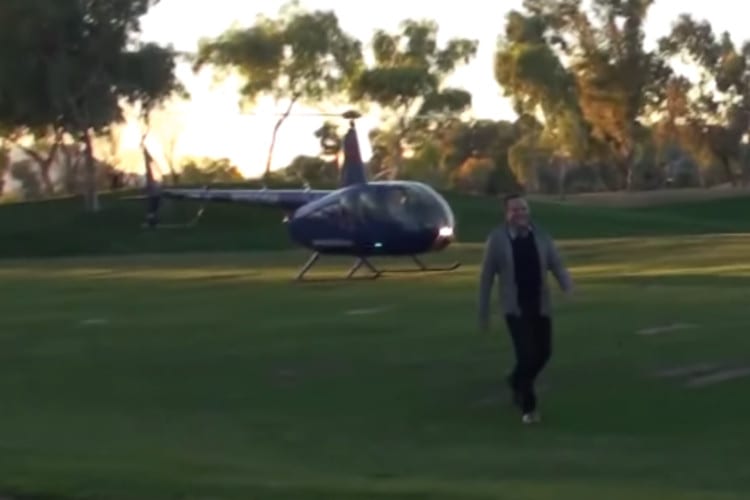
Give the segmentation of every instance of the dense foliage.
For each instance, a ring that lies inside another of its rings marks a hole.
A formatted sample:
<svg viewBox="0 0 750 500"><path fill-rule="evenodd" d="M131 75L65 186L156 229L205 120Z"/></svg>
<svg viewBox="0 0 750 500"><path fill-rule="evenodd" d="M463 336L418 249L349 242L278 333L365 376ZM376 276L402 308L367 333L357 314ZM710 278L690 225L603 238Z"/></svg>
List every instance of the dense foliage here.
<svg viewBox="0 0 750 500"><path fill-rule="evenodd" d="M260 17L245 27L234 27L213 39L202 40L191 57L194 72L207 68L219 76L234 75L241 81L240 101L251 108L260 97L271 97L280 104L280 117L274 129L265 173L269 174L276 133L297 103L319 107L334 102L381 109L383 120L369 135L374 150L368 166L373 177L417 178L445 188L491 193L521 187L531 191L566 193L574 191L637 189L690 185L745 184L750 172L746 137L750 123L750 42L738 42L727 33L715 33L709 23L684 14L676 16L671 31L653 48L644 43L644 29L653 0L563 0L524 0L520 9L509 11L500 27L493 68L486 68L518 113L513 121L470 120L472 97L468 91L448 85L452 73L475 58L479 42L470 38L454 38L439 42L439 26L431 19L405 19L396 31L376 30L368 41L359 40L342 26L333 10L307 10L295 1L284 6L275 17ZM11 182L29 199L65 192L84 193L88 208L96 209L96 190L116 185L118 154L96 144L112 143L128 109L133 109L144 126L140 162L149 173L156 154L147 145L152 115L163 103L188 98L176 73L181 57L171 49L140 41L140 20L159 0L6 0L0 6L0 192ZM338 123L321 121L322 126L313 132L321 141L320 157L301 156L279 175L295 182L335 183L340 147ZM173 174L170 179L230 180L241 176L226 160L181 161L168 157L169 169L184 164L182 175ZM680 73L676 60L691 62L700 77ZM174 152L175 138L160 149Z"/></svg>

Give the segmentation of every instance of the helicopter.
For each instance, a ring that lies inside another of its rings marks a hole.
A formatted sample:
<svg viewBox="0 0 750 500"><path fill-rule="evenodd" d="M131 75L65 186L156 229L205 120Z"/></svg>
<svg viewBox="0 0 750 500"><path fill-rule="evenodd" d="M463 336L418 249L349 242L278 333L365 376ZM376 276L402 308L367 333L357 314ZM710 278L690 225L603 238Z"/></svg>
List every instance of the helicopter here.
<svg viewBox="0 0 750 500"><path fill-rule="evenodd" d="M455 239L456 218L448 202L433 187L421 182L400 180L368 181L360 151L355 122L361 115L355 111L348 111L341 116L349 120L349 127L343 139L344 160L340 170L339 187L332 190L310 189L266 189L161 188L149 174L147 181L149 204L147 219L152 227L156 226L160 198L234 203L275 207L287 213L283 221L293 242L313 252L296 276L296 281L302 280L323 255L352 256L356 261L344 278L351 280L362 267L370 271L369 278L375 279L386 273L443 272L452 271L460 267L460 261L444 267L429 267L420 259L420 255L445 250ZM418 268L385 270L376 267L370 260L377 256L400 257L411 257Z"/></svg>

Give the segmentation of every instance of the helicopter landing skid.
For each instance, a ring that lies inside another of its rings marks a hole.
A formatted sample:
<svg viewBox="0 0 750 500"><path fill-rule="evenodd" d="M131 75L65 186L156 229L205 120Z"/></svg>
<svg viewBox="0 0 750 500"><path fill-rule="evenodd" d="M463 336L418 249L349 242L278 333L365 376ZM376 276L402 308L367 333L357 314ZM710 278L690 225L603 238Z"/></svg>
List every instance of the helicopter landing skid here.
<svg viewBox="0 0 750 500"><path fill-rule="evenodd" d="M423 263L416 255L412 255L412 259L419 266L415 269L379 269L372 264L367 257L359 257L349 271L343 280L366 279L375 280L384 274L397 273L414 273L437 272L447 272L455 270L459 268L462 263L456 262L448 266L438 267L430 267ZM296 281L302 281L305 275L317 262L320 257L320 253L314 252L302 268L296 277ZM358 270L364 267L372 273L367 276L355 276Z"/></svg>
<svg viewBox="0 0 750 500"><path fill-rule="evenodd" d="M423 263L421 259L416 255L412 255L413 261L417 264L418 268L416 269L395 269L380 271L386 273L409 273L432 272L447 272L455 270L459 268L461 264L460 262L455 262L451 265L439 267L430 267Z"/></svg>

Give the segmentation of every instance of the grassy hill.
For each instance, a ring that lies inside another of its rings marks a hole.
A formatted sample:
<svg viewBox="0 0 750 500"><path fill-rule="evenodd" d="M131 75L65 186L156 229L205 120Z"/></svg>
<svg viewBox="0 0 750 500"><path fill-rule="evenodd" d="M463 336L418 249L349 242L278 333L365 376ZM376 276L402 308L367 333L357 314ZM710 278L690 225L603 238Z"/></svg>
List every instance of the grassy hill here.
<svg viewBox="0 0 750 500"><path fill-rule="evenodd" d="M102 211L97 214L84 213L80 199L71 198L30 203L12 204L0 207L0 235L4 244L0 247L0 257L27 257L209 251L273 250L291 247L280 212L270 209L218 204L209 205L199 223L192 227L152 231L141 228L145 209L143 200L123 199L123 195L105 194L102 198ZM750 196L695 202L685 202L649 207L630 208L565 204L554 202L533 202L532 207L536 220L552 231L558 239L647 235L692 234L743 232L750 230L750 221L746 216L750 208ZM461 241L482 241L490 227L502 219L501 205L497 199L447 193L447 199L454 209L458 223L458 236ZM161 212L164 223L184 223L195 217L199 203L166 201Z"/></svg>

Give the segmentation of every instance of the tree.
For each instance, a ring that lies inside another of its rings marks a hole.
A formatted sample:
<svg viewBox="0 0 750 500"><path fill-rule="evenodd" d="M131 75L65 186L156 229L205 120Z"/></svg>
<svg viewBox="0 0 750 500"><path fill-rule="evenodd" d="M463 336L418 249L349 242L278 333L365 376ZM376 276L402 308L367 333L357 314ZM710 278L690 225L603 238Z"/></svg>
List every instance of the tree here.
<svg viewBox="0 0 750 500"><path fill-rule="evenodd" d="M373 137L375 143L379 143L380 149L388 152L391 177L396 177L409 135L434 125L434 119L446 114L455 115L471 107L471 95L464 90L444 87L445 80L461 64L467 64L476 54L479 41L461 38L449 40L442 49L437 44L438 25L432 20L407 20L402 23L399 33L389 33L378 29L371 40L375 61L374 66L361 72L352 87L352 100L366 99L376 103L390 112L396 124L383 126L379 138L377 132Z"/></svg>
<svg viewBox="0 0 750 500"><path fill-rule="evenodd" d="M220 159L204 158L187 160L182 166L181 175L182 182L189 184L235 183L243 181L244 177L238 168L232 164L230 160L225 158Z"/></svg>
<svg viewBox="0 0 750 500"><path fill-rule="evenodd" d="M34 64L44 64L44 60L36 60L28 56L35 54L27 52L37 41L51 46L54 39L49 32L45 38L33 30L25 30L18 22L28 21L36 16L39 21L55 17L55 8L43 14L40 10L52 6L40 0L31 0L27 3L20 0L8 0L0 5L0 81L0 134L7 142L10 149L17 148L21 150L31 163L38 165L38 174L42 181L44 192L51 193L53 189L49 171L62 139L63 129L55 123L56 111L43 100L34 97L46 82L28 77L35 71ZM28 171L28 164L23 167L24 172ZM24 173L24 178L34 174Z"/></svg>
<svg viewBox="0 0 750 500"><path fill-rule="evenodd" d="M240 75L244 83L240 91L243 101L248 104L254 104L261 95L272 96L277 102L282 99L287 100L287 106L273 128L265 170L266 177L270 174L272 158L278 131L296 103L316 104L324 99L328 100L342 95L361 67L362 61L361 42L344 31L340 26L336 15L332 10L307 12L299 8L295 2L284 6L275 20L261 16L251 28L233 28L214 39L201 41L194 67L196 71L209 64L225 72L232 70Z"/></svg>
<svg viewBox="0 0 750 500"><path fill-rule="evenodd" d="M128 103L137 106L139 119L143 127L140 144L143 156L147 179L153 183L154 178L153 167L153 154L148 148L146 142L151 131L151 123L152 113L158 109L162 109L165 102L174 97L185 99L189 96L186 90L177 77L175 71L175 59L171 49L166 49L150 42L141 47L138 51L123 53L123 79L121 83ZM171 173L174 181L174 171L170 163Z"/></svg>
<svg viewBox="0 0 750 500"><path fill-rule="evenodd" d="M488 168L486 182L479 181L484 192L507 190L517 186L508 164L508 149L518 138L517 130L513 123L506 121L478 120L474 122L457 121L441 129L419 149L417 156L423 161L438 164L444 181L448 181L452 187L462 189L477 188L477 176L481 177Z"/></svg>
<svg viewBox="0 0 750 500"><path fill-rule="evenodd" d="M516 111L525 119L520 123L523 133L509 151L508 161L516 176L527 188L538 189L537 168L541 155L556 156L561 163L572 160L581 161L587 156L590 133L579 105L575 73L563 65L560 55L555 50L551 41L555 37L549 34L557 24L552 22L551 14L541 12L525 15L517 11L511 11L506 17L505 35L499 41L495 57L494 70L496 80L506 95L512 98ZM560 168L560 186L564 185L565 167ZM532 6L532 10L539 10L541 6Z"/></svg>
<svg viewBox="0 0 750 500"><path fill-rule="evenodd" d="M36 175L32 166L32 162L28 160L23 160L18 162L13 163L10 167L12 177L20 184L20 188L22 199L27 200L35 200L41 198L42 194L42 187L38 175Z"/></svg>
<svg viewBox="0 0 750 500"><path fill-rule="evenodd" d="M594 136L610 145L621 171L626 189L632 188L634 184L633 172L643 133L641 120L660 106L664 98L664 85L671 72L656 52L647 51L644 47L644 23L653 0L594 0L592 19L581 19L575 23L580 49L583 55L576 64L580 93L579 101L585 118L590 125ZM599 43L592 43L589 35L593 31Z"/></svg>
<svg viewBox="0 0 750 500"><path fill-rule="evenodd" d="M94 151L95 157L104 163L114 168L121 168L123 161L122 144L126 126L120 124L113 124L107 128L106 132L96 137L92 145Z"/></svg>
<svg viewBox="0 0 750 500"><path fill-rule="evenodd" d="M162 90L172 86L174 63L170 50L150 45L143 46L132 37L140 31L139 19L159 0L91 0L84 2L77 0L6 0L0 4L0 86L0 121L6 129L36 131L47 129L67 132L84 146L86 160L87 188L86 199L88 208L95 211L99 208L96 193L97 176L92 144L93 136L104 133L109 125L122 119L121 100L149 102L163 98ZM153 68L157 60L160 71L139 71L144 67ZM45 30L27 29L31 26L44 26Z"/></svg>
<svg viewBox="0 0 750 500"><path fill-rule="evenodd" d="M64 132L63 128L47 128L32 131L19 126L15 130L7 131L5 136L12 147L18 148L29 161L37 166L39 177L41 181L41 187L40 191L46 195L54 194L55 188L51 176L51 169L63 144ZM28 138L30 141L23 140Z"/></svg>
<svg viewBox="0 0 750 500"><path fill-rule="evenodd" d="M0 197L2 197L4 193L5 181L5 176L8 169L10 165L11 158L10 151L4 139L0 136Z"/></svg>
<svg viewBox="0 0 750 500"><path fill-rule="evenodd" d="M337 182L339 173L334 163L326 161L321 158L312 156L300 155L292 160L291 164L284 168L282 172L286 180L302 181L308 185L331 185Z"/></svg>
<svg viewBox="0 0 750 500"><path fill-rule="evenodd" d="M549 150L543 139L544 126L530 114L522 114L517 121L518 138L508 150L507 157L510 169L521 186L529 190L534 191L539 189L539 167L549 162L554 153Z"/></svg>
<svg viewBox="0 0 750 500"><path fill-rule="evenodd" d="M592 0L590 11L584 11L581 0L525 0L526 14L515 11L508 14L505 40L501 43L496 59L496 79L515 100L517 108L525 112L541 113L545 128L544 142L554 149L564 151L559 157L563 164L578 163L602 153L601 143L605 144L620 171L617 187L633 187L633 167L640 134L641 120L657 108L664 98L663 92L670 70L657 53L645 50L643 43L643 27L652 0Z"/></svg>
<svg viewBox="0 0 750 500"><path fill-rule="evenodd" d="M342 149L343 144L339 134L337 125L329 121L325 121L320 128L314 132L314 136L320 140L321 154L324 157L330 157L334 165L338 168L338 156Z"/></svg>
<svg viewBox="0 0 750 500"><path fill-rule="evenodd" d="M453 174L453 185L460 190L480 194L497 194L492 182L492 177L496 168L493 161L488 158L469 157L462 164Z"/></svg>
<svg viewBox="0 0 750 500"><path fill-rule="evenodd" d="M184 124L177 115L175 117L175 110L165 110L160 111L155 117L152 115L150 120L151 130L158 139L161 151L161 155L169 171L172 178L172 182L176 184L179 178L177 171L179 164L179 150L178 146L184 130Z"/></svg>
<svg viewBox="0 0 750 500"><path fill-rule="evenodd" d="M684 14L675 22L669 35L659 40L659 48L665 58L680 57L698 67L700 76L696 85L683 76L675 75L668 84L669 98L665 103L660 131L662 140L677 142L691 154L705 170L717 161L721 166L726 180L736 185L741 174L742 140L750 124L750 41L738 47L726 32L717 37L708 21L696 21L690 15Z"/></svg>

